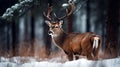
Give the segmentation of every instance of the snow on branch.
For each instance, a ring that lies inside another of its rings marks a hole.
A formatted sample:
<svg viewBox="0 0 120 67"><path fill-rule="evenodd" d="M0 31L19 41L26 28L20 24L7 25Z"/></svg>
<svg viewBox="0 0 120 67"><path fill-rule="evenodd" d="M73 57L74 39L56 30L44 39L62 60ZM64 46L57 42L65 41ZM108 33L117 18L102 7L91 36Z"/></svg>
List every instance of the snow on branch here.
<svg viewBox="0 0 120 67"><path fill-rule="evenodd" d="M1 16L2 18L7 20L10 21L14 19L12 18L16 18L15 17L20 15L23 11L24 8L28 8L32 6L30 5L33 5L33 0L24 0L22 1L18 3L17 3L9 8L7 8L5 13Z"/></svg>
<svg viewBox="0 0 120 67"><path fill-rule="evenodd" d="M62 6L64 8L66 8L71 5L69 4L72 2L74 2L75 4L76 0L68 0L68 2L67 3L63 3Z"/></svg>

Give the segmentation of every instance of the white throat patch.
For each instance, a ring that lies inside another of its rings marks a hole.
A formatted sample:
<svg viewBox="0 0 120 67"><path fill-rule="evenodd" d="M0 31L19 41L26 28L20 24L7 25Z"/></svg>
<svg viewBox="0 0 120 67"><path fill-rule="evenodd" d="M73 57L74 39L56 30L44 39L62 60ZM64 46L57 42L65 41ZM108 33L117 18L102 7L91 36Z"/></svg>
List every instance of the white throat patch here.
<svg viewBox="0 0 120 67"><path fill-rule="evenodd" d="M51 35L51 37L57 37L59 35L55 34L52 33L48 35Z"/></svg>

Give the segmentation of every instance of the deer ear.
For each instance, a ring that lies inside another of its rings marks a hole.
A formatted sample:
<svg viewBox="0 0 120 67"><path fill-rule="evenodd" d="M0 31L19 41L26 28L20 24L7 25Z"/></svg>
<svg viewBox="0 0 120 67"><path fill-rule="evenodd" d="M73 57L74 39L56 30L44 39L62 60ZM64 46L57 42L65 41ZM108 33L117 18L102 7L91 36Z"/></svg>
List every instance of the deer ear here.
<svg viewBox="0 0 120 67"><path fill-rule="evenodd" d="M50 21L46 20L45 22L48 26L52 26L51 25Z"/></svg>
<svg viewBox="0 0 120 67"><path fill-rule="evenodd" d="M63 24L63 20L60 20L59 24L62 25Z"/></svg>

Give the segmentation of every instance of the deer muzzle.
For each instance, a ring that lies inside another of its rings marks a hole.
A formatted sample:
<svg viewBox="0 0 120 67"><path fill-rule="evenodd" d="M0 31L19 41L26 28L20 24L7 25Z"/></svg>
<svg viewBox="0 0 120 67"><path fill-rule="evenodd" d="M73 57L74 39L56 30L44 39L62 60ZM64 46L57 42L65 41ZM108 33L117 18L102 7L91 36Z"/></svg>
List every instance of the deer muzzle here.
<svg viewBox="0 0 120 67"><path fill-rule="evenodd" d="M53 34L52 31L48 31L48 34L51 35Z"/></svg>

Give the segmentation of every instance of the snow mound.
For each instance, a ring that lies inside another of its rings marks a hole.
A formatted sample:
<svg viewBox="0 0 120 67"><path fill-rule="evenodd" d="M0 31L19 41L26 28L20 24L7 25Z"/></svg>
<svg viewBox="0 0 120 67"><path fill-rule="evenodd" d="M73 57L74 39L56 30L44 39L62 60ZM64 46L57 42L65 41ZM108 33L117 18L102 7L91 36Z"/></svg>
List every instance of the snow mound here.
<svg viewBox="0 0 120 67"><path fill-rule="evenodd" d="M16 57L11 59L15 60L13 61L15 62L10 61L10 60L3 57L1 57L0 60L0 67L120 67L120 58L109 59L96 61L89 60L85 59L81 59L72 61L66 61L65 63L57 62L53 62L52 63L53 59L50 61L51 60L47 61L39 61L39 62L35 59L31 58L27 58L30 59L28 61L30 62L20 63L19 62L19 61L21 57L17 58Z"/></svg>

